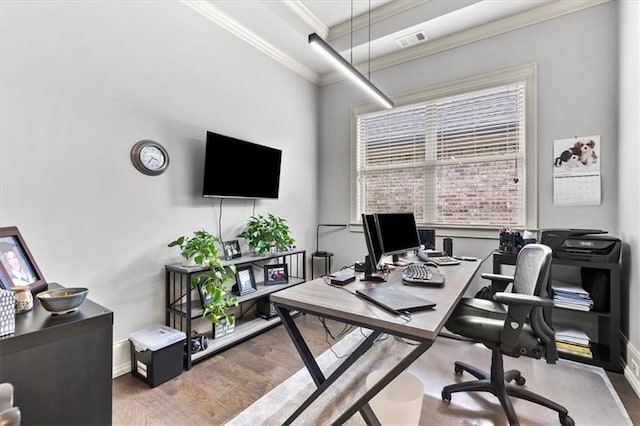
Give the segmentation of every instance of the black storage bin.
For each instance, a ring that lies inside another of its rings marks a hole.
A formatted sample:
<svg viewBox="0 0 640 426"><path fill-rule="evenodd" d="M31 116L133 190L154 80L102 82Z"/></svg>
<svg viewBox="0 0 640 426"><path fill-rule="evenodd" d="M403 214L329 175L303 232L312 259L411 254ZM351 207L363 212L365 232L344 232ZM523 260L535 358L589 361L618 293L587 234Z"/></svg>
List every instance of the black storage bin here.
<svg viewBox="0 0 640 426"><path fill-rule="evenodd" d="M131 354L131 369L132 375L144 381L152 388L180 375L183 369L184 343L186 337L185 333L162 325L154 325L133 333L129 335Z"/></svg>

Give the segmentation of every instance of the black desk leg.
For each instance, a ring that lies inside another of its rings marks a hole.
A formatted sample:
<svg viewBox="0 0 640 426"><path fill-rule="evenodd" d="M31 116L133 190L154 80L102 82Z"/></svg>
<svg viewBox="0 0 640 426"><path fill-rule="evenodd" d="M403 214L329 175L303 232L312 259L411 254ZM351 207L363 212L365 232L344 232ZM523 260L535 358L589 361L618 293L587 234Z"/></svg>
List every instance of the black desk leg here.
<svg viewBox="0 0 640 426"><path fill-rule="evenodd" d="M273 304L282 322L292 341L314 381L317 386L318 386L325 381L325 377L317 364L314 357L290 314L288 309L280 307L277 304Z"/></svg>
<svg viewBox="0 0 640 426"><path fill-rule="evenodd" d="M325 378L307 345L297 327L293 321L288 310L277 305L275 305L276 310L310 374L314 380L317 388L283 424L289 425L343 374L372 346L375 341L383 332L378 331L373 331L342 363L328 378ZM360 411L367 424L379 426L380 423L370 407L367 400L361 403L361 406L356 409L347 419L351 417L356 411Z"/></svg>

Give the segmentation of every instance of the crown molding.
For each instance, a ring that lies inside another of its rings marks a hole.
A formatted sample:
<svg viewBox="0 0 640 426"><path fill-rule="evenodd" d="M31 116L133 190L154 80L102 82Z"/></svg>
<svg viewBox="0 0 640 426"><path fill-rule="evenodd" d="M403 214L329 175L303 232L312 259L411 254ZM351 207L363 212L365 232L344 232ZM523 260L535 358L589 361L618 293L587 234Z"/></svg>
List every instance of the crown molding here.
<svg viewBox="0 0 640 426"><path fill-rule="evenodd" d="M365 28L371 24L377 23L397 14L402 13L415 7L431 1L431 0L396 0L375 9L369 13L362 14L355 17L351 20L346 21L329 28L328 34L326 40L332 40L350 34L352 29L355 31Z"/></svg>
<svg viewBox="0 0 640 426"><path fill-rule="evenodd" d="M535 24L562 16L605 3L612 0L575 0L573 1L555 1L536 8L489 23L482 25L445 37L423 43L373 60L369 63L353 64L362 73L375 71L434 54L450 49ZM339 72L332 72L320 76L320 82L321 86L345 79Z"/></svg>
<svg viewBox="0 0 640 426"><path fill-rule="evenodd" d="M208 1L181 0L182 3L215 23L269 56L313 83L320 84L320 75L310 68L290 56L254 33L221 11Z"/></svg>
<svg viewBox="0 0 640 426"><path fill-rule="evenodd" d="M542 6L458 33L411 47L373 60L369 63L353 64L362 73L369 73L467 44L562 16L611 1L612 0L574 0L570 1L555 1ZM194 0L182 0L181 2L274 59L311 82L321 86L342 80L344 76L337 71L321 75L255 34L217 8L210 1ZM418 0L414 1L395 1L372 11L372 23L409 9L431 0ZM325 28L310 11L297 0L289 0L285 3L299 16L305 16L304 20L309 25L319 25ZM342 35L343 27L350 31L352 25L348 21L328 29L331 38ZM368 25L368 15L362 15L357 18L359 25ZM356 22L354 19L354 31Z"/></svg>
<svg viewBox="0 0 640 426"><path fill-rule="evenodd" d="M329 27L327 26L299 0L284 0L282 3L298 16L303 22L312 29L307 33L312 33L314 32L326 40L330 31Z"/></svg>

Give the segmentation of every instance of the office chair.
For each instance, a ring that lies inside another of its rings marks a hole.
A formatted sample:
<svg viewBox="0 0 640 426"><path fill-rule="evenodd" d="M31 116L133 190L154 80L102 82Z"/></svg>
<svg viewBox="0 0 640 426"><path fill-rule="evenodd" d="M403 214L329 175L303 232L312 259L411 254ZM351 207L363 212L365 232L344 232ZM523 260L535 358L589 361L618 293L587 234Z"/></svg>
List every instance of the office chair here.
<svg viewBox="0 0 640 426"><path fill-rule="evenodd" d="M483 273L482 278L501 281L506 285L513 283L511 293L499 292L494 295L494 300L475 298L465 298L460 301L446 324L448 330L459 335L479 341L492 351L490 375L466 363L455 361L454 372L459 375L467 371L478 379L445 386L442 391L442 400L451 402L451 394L455 392L472 391L490 392L498 398L510 424L516 426L519 422L509 396L526 400L546 407L558 412L561 425L572 426L574 422L565 407L521 387L525 384L525 379L518 370L504 371L503 355L514 357L526 356L538 359L544 357L548 363L553 364L558 358L554 331L545 316L545 310L549 311L554 302L547 297L547 285L551 264L551 250L548 246L540 244L528 244L522 248L517 257L514 277L503 275Z"/></svg>

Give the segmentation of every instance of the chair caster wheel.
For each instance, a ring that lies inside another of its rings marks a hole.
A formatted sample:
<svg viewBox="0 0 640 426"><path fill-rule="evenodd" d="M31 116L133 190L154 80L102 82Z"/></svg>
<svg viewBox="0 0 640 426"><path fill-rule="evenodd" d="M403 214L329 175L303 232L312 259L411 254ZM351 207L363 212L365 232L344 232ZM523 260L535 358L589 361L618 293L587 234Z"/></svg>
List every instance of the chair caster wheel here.
<svg viewBox="0 0 640 426"><path fill-rule="evenodd" d="M456 375L462 375L464 370L460 365L459 367L456 363L456 365L454 365L454 371Z"/></svg>
<svg viewBox="0 0 640 426"><path fill-rule="evenodd" d="M515 379L514 378L515 383L520 386L524 386L526 382L526 379L523 377L521 376Z"/></svg>
<svg viewBox="0 0 640 426"><path fill-rule="evenodd" d="M569 416L560 414L559 416L561 425L564 426L575 426L575 423L573 419Z"/></svg>
<svg viewBox="0 0 640 426"><path fill-rule="evenodd" d="M441 394L442 398L443 401L450 402L451 400L451 393L443 390Z"/></svg>

